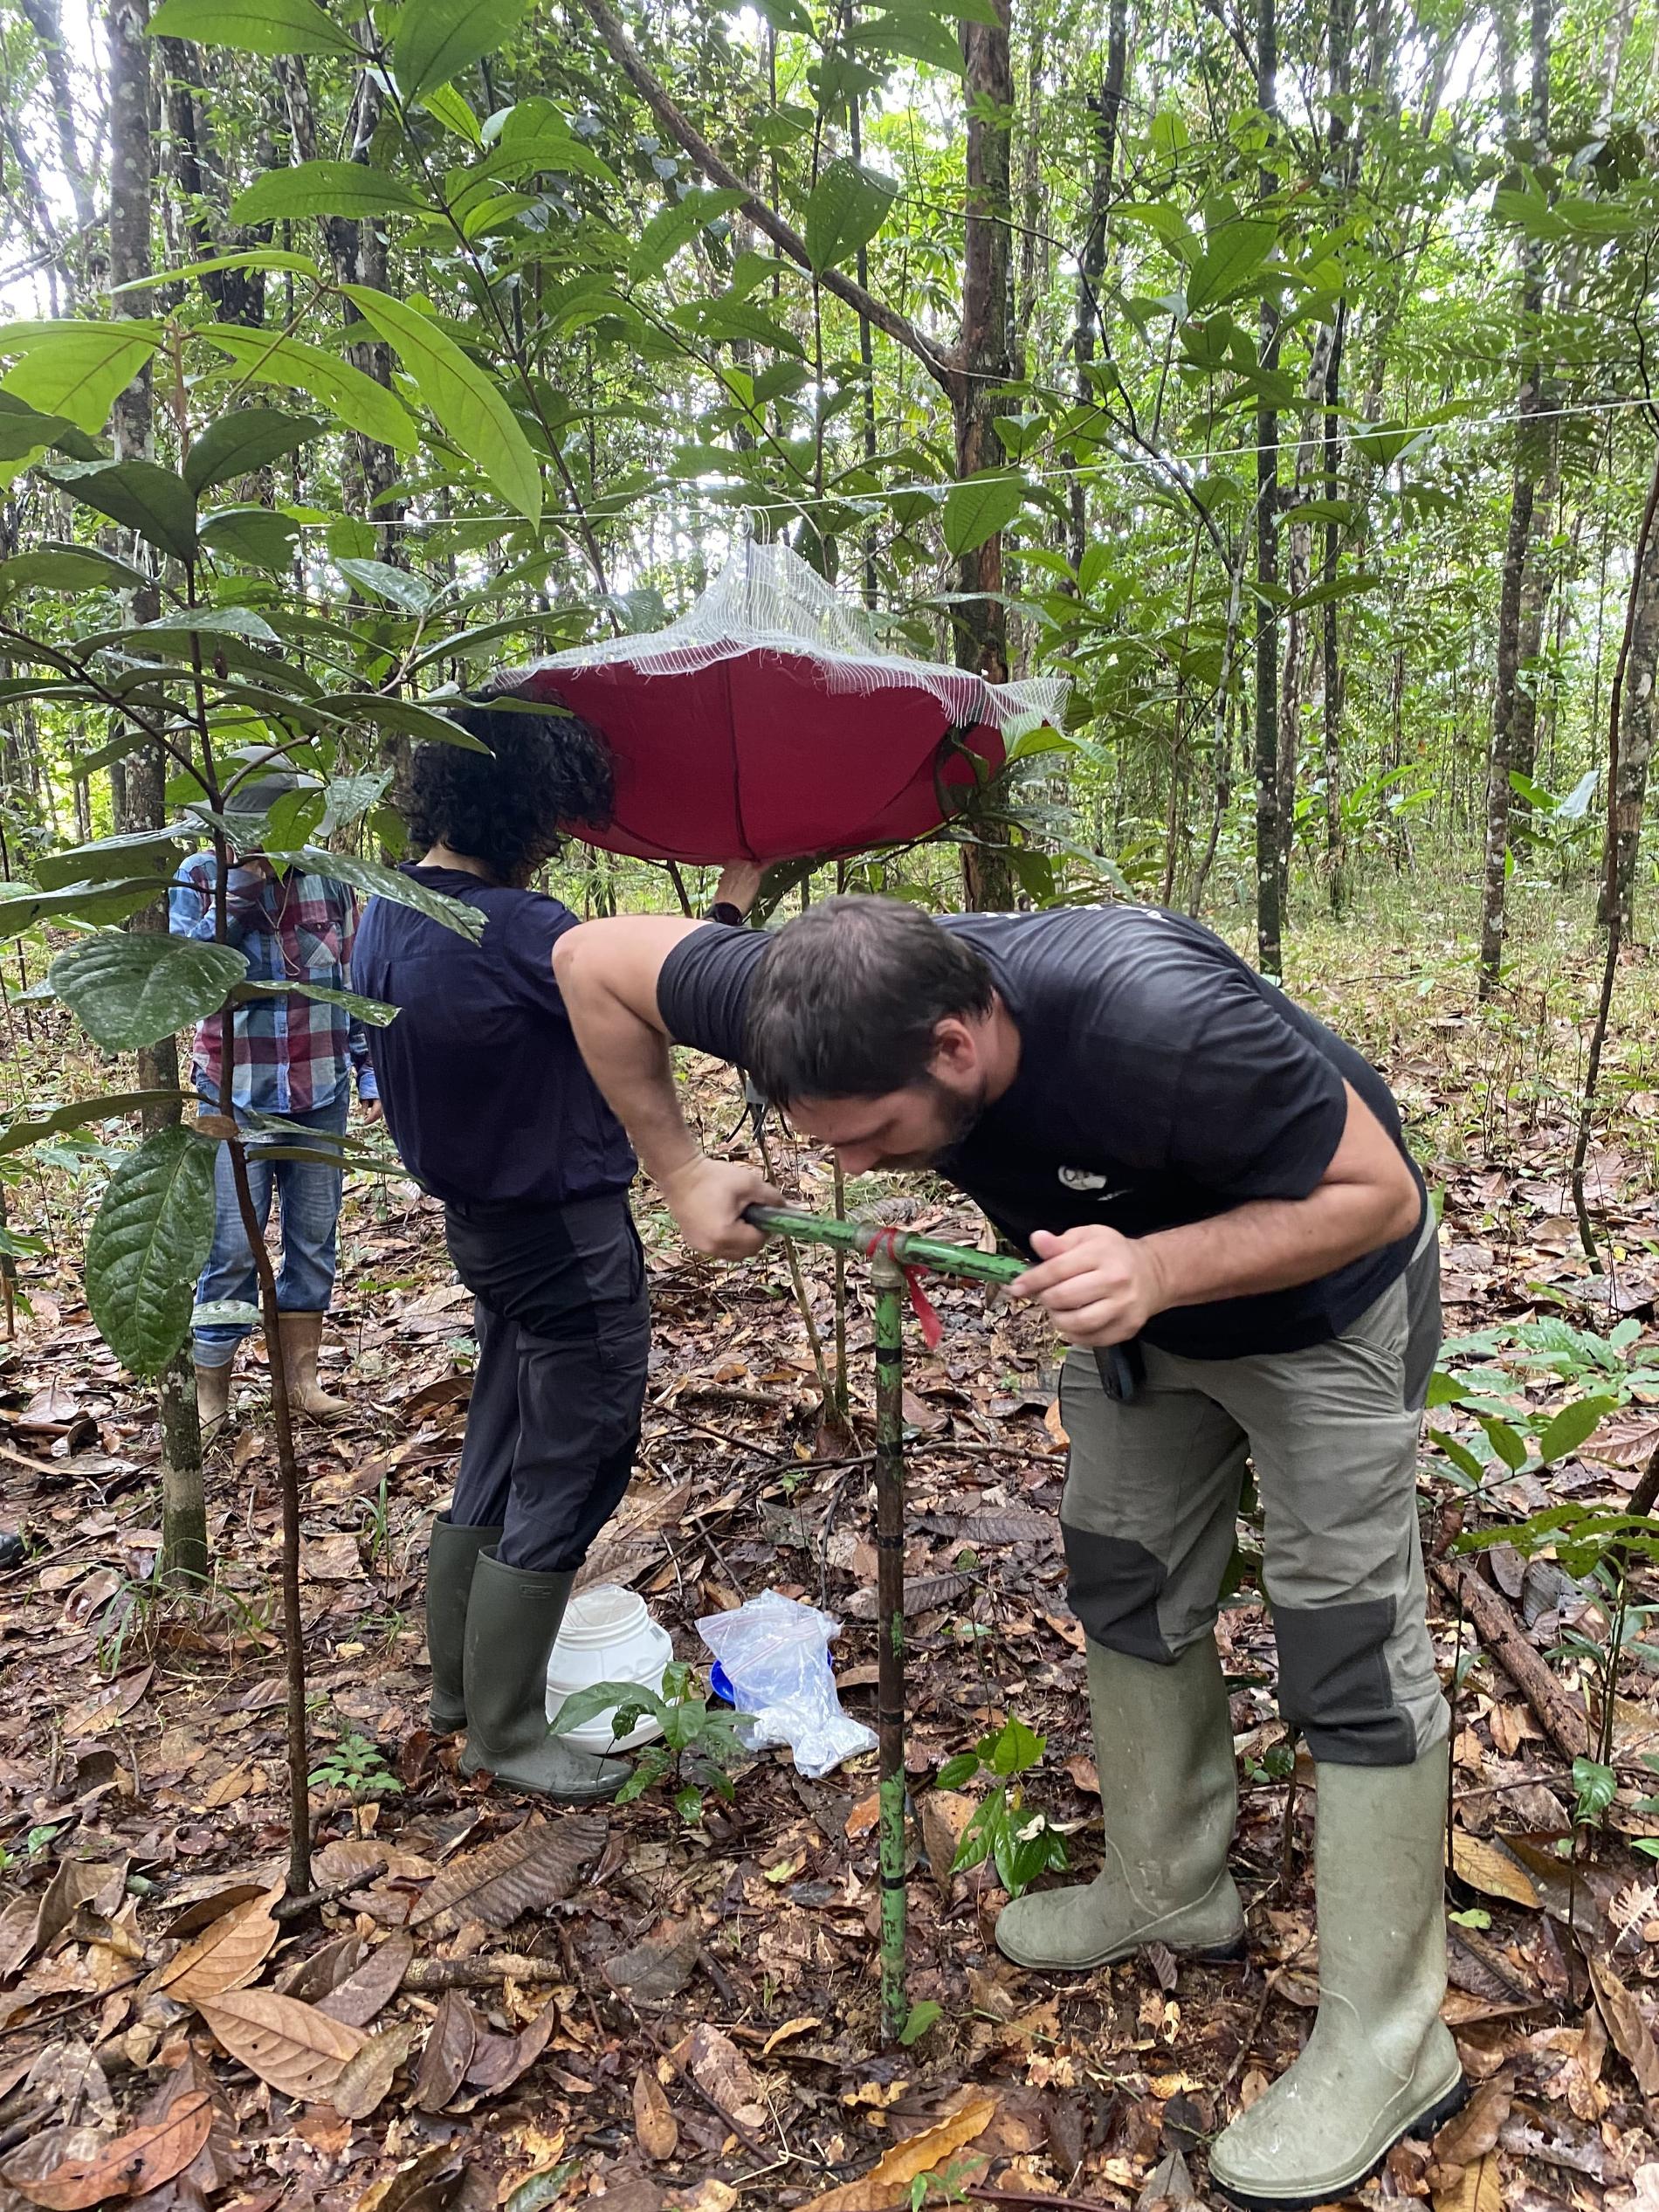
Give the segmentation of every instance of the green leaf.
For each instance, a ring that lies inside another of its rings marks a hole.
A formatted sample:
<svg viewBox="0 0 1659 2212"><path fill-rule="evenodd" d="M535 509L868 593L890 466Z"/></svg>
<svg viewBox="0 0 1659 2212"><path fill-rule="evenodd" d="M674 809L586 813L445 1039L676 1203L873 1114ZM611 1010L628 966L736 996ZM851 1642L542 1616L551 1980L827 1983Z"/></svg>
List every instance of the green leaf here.
<svg viewBox="0 0 1659 2212"><path fill-rule="evenodd" d="M23 1150L50 1136L93 1122L143 1111L160 1106L189 1104L186 1094L175 1089L157 1088L99 1096L67 1104L38 1115L20 1117L0 1127L0 1156Z"/></svg>
<svg viewBox="0 0 1659 2212"><path fill-rule="evenodd" d="M1577 1801L1573 1813L1576 1823L1597 1825L1613 1803L1617 1793L1617 1777L1614 1768L1581 1754L1573 1760L1572 1778Z"/></svg>
<svg viewBox="0 0 1659 2212"><path fill-rule="evenodd" d="M692 190L683 197L664 206L650 220L628 259L628 273L634 280L659 272L709 223L742 203L747 196L740 190Z"/></svg>
<svg viewBox="0 0 1659 2212"><path fill-rule="evenodd" d="M1026 1771L1040 1761L1046 1740L1017 1719L1010 1718L998 1733L994 1744L990 1763L992 1770L1000 1777L1008 1778Z"/></svg>
<svg viewBox="0 0 1659 2212"><path fill-rule="evenodd" d="M246 974L246 956L235 948L151 932L132 933L114 930L82 940L52 962L48 978L58 996L69 1005L98 1045L109 1051L131 1051L152 1044L219 1010L231 987Z"/></svg>
<svg viewBox="0 0 1659 2212"><path fill-rule="evenodd" d="M0 888L0 940L23 934L40 921L66 917L98 923L120 921L157 899L159 886L154 876L114 882L79 882L51 890L15 883Z"/></svg>
<svg viewBox="0 0 1659 2212"><path fill-rule="evenodd" d="M487 754L492 749L446 715L416 701L375 693L349 693L333 695L321 704L325 712L345 720L366 720L402 734Z"/></svg>
<svg viewBox="0 0 1659 2212"><path fill-rule="evenodd" d="M970 1752L954 1755L941 1765L935 1778L935 1786L950 1790L958 1790L975 1774L981 1763L976 1754Z"/></svg>
<svg viewBox="0 0 1659 2212"><path fill-rule="evenodd" d="M321 433L325 424L313 417L292 415L277 409L252 406L235 409L217 418L189 448L180 472L186 485L197 498L211 487L248 475L293 451Z"/></svg>
<svg viewBox="0 0 1659 2212"><path fill-rule="evenodd" d="M0 414L0 463L21 462L39 452L57 446L64 438L75 431L75 426L66 416L42 414L31 408L23 407Z"/></svg>
<svg viewBox="0 0 1659 2212"><path fill-rule="evenodd" d="M0 324L0 352L19 357L0 388L46 415L60 415L85 433L102 430L114 400L154 353L162 335L158 324L124 320L98 322L77 320Z"/></svg>
<svg viewBox="0 0 1659 2212"><path fill-rule="evenodd" d="M420 104L443 126L465 139L476 148L482 148L484 142L482 130L472 109L466 100L453 86L445 84L436 86L423 96Z"/></svg>
<svg viewBox="0 0 1659 2212"><path fill-rule="evenodd" d="M217 324L202 327L197 335L231 357L246 379L301 389L332 410L341 424L401 452L413 452L420 442L415 423L396 395L359 369L325 349L274 333L257 332Z"/></svg>
<svg viewBox="0 0 1659 2212"><path fill-rule="evenodd" d="M272 573L282 574L291 563L299 538L299 524L284 512L255 506L239 506L217 510L203 520L198 534L199 546L219 560L227 559Z"/></svg>
<svg viewBox="0 0 1659 2212"><path fill-rule="evenodd" d="M1458 1439L1443 1431L1431 1427L1428 1432L1431 1440L1470 1483L1479 1485L1485 1480L1485 1471L1471 1451Z"/></svg>
<svg viewBox="0 0 1659 2212"><path fill-rule="evenodd" d="M48 472L75 500L134 530L162 550L185 562L193 562L196 553L196 506L189 488L176 473L148 461L107 461L56 464Z"/></svg>
<svg viewBox="0 0 1659 2212"><path fill-rule="evenodd" d="M341 217L355 219L392 214L426 214L432 210L403 179L355 161L314 160L267 171L236 197L230 210L232 222L249 226L270 221L320 217Z"/></svg>
<svg viewBox="0 0 1659 2212"><path fill-rule="evenodd" d="M405 102L415 103L505 43L527 12L528 0L404 0L393 43L393 71Z"/></svg>
<svg viewBox="0 0 1659 2212"><path fill-rule="evenodd" d="M902 2046L909 2047L913 2044L933 2027L942 2016L943 2008L937 2001L923 2000L912 2005L898 2039Z"/></svg>
<svg viewBox="0 0 1659 2212"><path fill-rule="evenodd" d="M130 566L93 548L58 547L36 549L0 564L0 602L19 591L35 589L76 593L93 589L141 589L149 580Z"/></svg>
<svg viewBox="0 0 1659 2212"><path fill-rule="evenodd" d="M628 1703L651 1713L661 1725L667 1726L671 1717L667 1705L659 1694L640 1685L632 1683L602 1682L573 1692L566 1698L548 1724L551 1733L566 1733Z"/></svg>
<svg viewBox="0 0 1659 2212"><path fill-rule="evenodd" d="M355 55L358 51L353 39L312 0L164 0L148 19L148 36L181 38L268 56L296 54Z"/></svg>
<svg viewBox="0 0 1659 2212"><path fill-rule="evenodd" d="M123 834L72 848L39 855L34 863L36 880L43 890L56 890L68 885L131 879L147 871L156 878L154 889L157 896L177 862L189 833L173 826Z"/></svg>
<svg viewBox="0 0 1659 2212"><path fill-rule="evenodd" d="M1023 504L1024 485L1019 476L1001 471L987 471L953 485L946 500L943 514L943 532L948 551L958 555L970 552L1008 527L1019 513Z"/></svg>
<svg viewBox="0 0 1659 2212"><path fill-rule="evenodd" d="M1188 312L1194 314L1217 304L1243 289L1263 266L1277 240L1278 226L1271 218L1247 217L1226 224L1206 238L1202 257L1188 275L1185 287Z"/></svg>
<svg viewBox="0 0 1659 2212"><path fill-rule="evenodd" d="M100 1333L126 1366L138 1375L159 1373L182 1344L189 1331L196 1281L207 1258L214 1230L214 1148L181 1125L159 1130L124 1159L111 1178L86 1244L86 1276L88 1302Z"/></svg>
<svg viewBox="0 0 1659 2212"><path fill-rule="evenodd" d="M488 919L482 911L424 886L410 877L381 864L309 845L289 851L272 851L269 858L305 872L346 883L366 895L377 895L415 910L475 941L482 937Z"/></svg>
<svg viewBox="0 0 1659 2212"><path fill-rule="evenodd" d="M895 183L844 156L830 162L822 171L807 203L803 235L813 269L819 272L851 263L859 247L868 245L879 231L897 194Z"/></svg>
<svg viewBox="0 0 1659 2212"><path fill-rule="evenodd" d="M289 250L266 246L210 257L175 269L160 272L111 288L113 296L193 280L204 275L247 269L292 273L308 277L321 284L328 281L313 257Z"/></svg>
<svg viewBox="0 0 1659 2212"><path fill-rule="evenodd" d="M397 1017L399 1007L346 990L286 979L273 981L244 979L238 982L230 995L237 1003L257 996L296 996L338 1006L370 1026L385 1027Z"/></svg>
<svg viewBox="0 0 1659 2212"><path fill-rule="evenodd" d="M540 519L542 503L541 480L534 456L523 431L497 386L425 313L370 287L352 285L341 287L373 328L395 348L426 405L451 440L474 462L507 503L533 523Z"/></svg>
<svg viewBox="0 0 1659 2212"><path fill-rule="evenodd" d="M960 76L965 68L959 38L953 24L918 6L895 7L857 24L850 36L855 45L880 52L900 54Z"/></svg>
<svg viewBox="0 0 1659 2212"><path fill-rule="evenodd" d="M1511 1471L1517 1471L1525 1464L1528 1455L1526 1444L1510 1423L1498 1416L1482 1412L1477 1417L1498 1456Z"/></svg>
<svg viewBox="0 0 1659 2212"><path fill-rule="evenodd" d="M1614 1396L1602 1395L1587 1397L1566 1407L1550 1421L1537 1441L1541 1462L1547 1466L1573 1452L1594 1432L1607 1415L1616 1408L1618 1402Z"/></svg>
<svg viewBox="0 0 1659 2212"><path fill-rule="evenodd" d="M423 579L376 559L338 557L334 565L351 582L362 589L412 615L423 613L431 604L436 595L433 586Z"/></svg>

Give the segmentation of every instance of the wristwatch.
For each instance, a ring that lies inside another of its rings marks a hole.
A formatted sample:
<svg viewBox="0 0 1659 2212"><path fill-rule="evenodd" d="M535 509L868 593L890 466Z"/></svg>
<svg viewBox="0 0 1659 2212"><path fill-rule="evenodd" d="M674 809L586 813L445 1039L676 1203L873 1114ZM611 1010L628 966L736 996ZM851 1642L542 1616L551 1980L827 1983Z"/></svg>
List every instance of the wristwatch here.
<svg viewBox="0 0 1659 2212"><path fill-rule="evenodd" d="M741 927L747 917L735 905L728 901L716 901L707 911L706 919L726 927Z"/></svg>

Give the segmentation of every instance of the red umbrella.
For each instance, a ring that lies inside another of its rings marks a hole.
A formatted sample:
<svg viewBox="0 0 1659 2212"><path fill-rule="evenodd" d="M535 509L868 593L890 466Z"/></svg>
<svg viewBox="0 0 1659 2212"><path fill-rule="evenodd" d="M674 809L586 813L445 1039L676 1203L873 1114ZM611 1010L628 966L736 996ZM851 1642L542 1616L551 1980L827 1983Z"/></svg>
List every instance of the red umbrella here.
<svg viewBox="0 0 1659 2212"><path fill-rule="evenodd" d="M743 856L767 863L916 838L937 828L977 782L972 755L995 771L1021 730L1057 721L1066 686L1050 679L994 686L973 673L885 651L868 613L843 599L783 544L745 541L687 613L664 630L569 651L496 679L492 693L564 704L604 734L616 762L615 820L591 841L637 857L706 865Z"/></svg>

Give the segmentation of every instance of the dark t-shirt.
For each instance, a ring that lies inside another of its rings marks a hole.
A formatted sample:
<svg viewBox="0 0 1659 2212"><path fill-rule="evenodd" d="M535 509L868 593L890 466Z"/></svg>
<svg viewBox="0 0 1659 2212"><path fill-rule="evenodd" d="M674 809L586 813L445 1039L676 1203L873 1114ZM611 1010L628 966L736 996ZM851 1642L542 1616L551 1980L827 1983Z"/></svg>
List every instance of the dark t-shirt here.
<svg viewBox="0 0 1659 2212"><path fill-rule="evenodd" d="M403 1163L428 1189L448 1202L554 1204L626 1189L637 1167L624 1133L586 1072L551 968L552 947L575 919L558 900L527 891L491 885L458 870L406 867L414 880L482 910L489 920L478 943L410 909L375 896L364 912L352 956L354 989L401 1008L396 1020L371 1032L371 1052L389 1129Z"/></svg>
<svg viewBox="0 0 1659 2212"><path fill-rule="evenodd" d="M1013 1243L1029 1251L1030 1232L1101 1222L1133 1237L1209 1217L1251 1199L1304 1199L1319 1184L1344 1133L1346 1080L1406 1154L1394 1100L1376 1069L1197 923L1160 909L1124 905L1021 915L947 915L941 926L967 939L987 961L1022 1040L1015 1080L940 1165ZM1403 1271L1418 1232L1302 1286L1162 1312L1146 1326L1146 1340L1167 1350L1205 1359L1298 1349L1339 1335ZM660 973L657 1003L671 1037L740 1064L747 989L769 940L757 932L703 929L680 941Z"/></svg>

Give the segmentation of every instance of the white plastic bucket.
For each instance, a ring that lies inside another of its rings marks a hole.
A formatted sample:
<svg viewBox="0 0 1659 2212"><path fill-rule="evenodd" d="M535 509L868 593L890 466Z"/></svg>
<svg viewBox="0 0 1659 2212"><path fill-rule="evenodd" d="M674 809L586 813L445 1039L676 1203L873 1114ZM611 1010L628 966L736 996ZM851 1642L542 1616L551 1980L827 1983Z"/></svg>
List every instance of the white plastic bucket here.
<svg viewBox="0 0 1659 2212"><path fill-rule="evenodd" d="M550 1722L568 1696L600 1682L629 1682L659 1691L663 1671L673 1657L670 1634L652 1620L644 1601L635 1593L617 1584L599 1583L581 1591L570 1600L548 1663L546 1699ZM648 1714L628 1736L615 1741L610 1732L611 1712L602 1713L561 1735L563 1740L594 1753L635 1748L661 1734L660 1724Z"/></svg>

